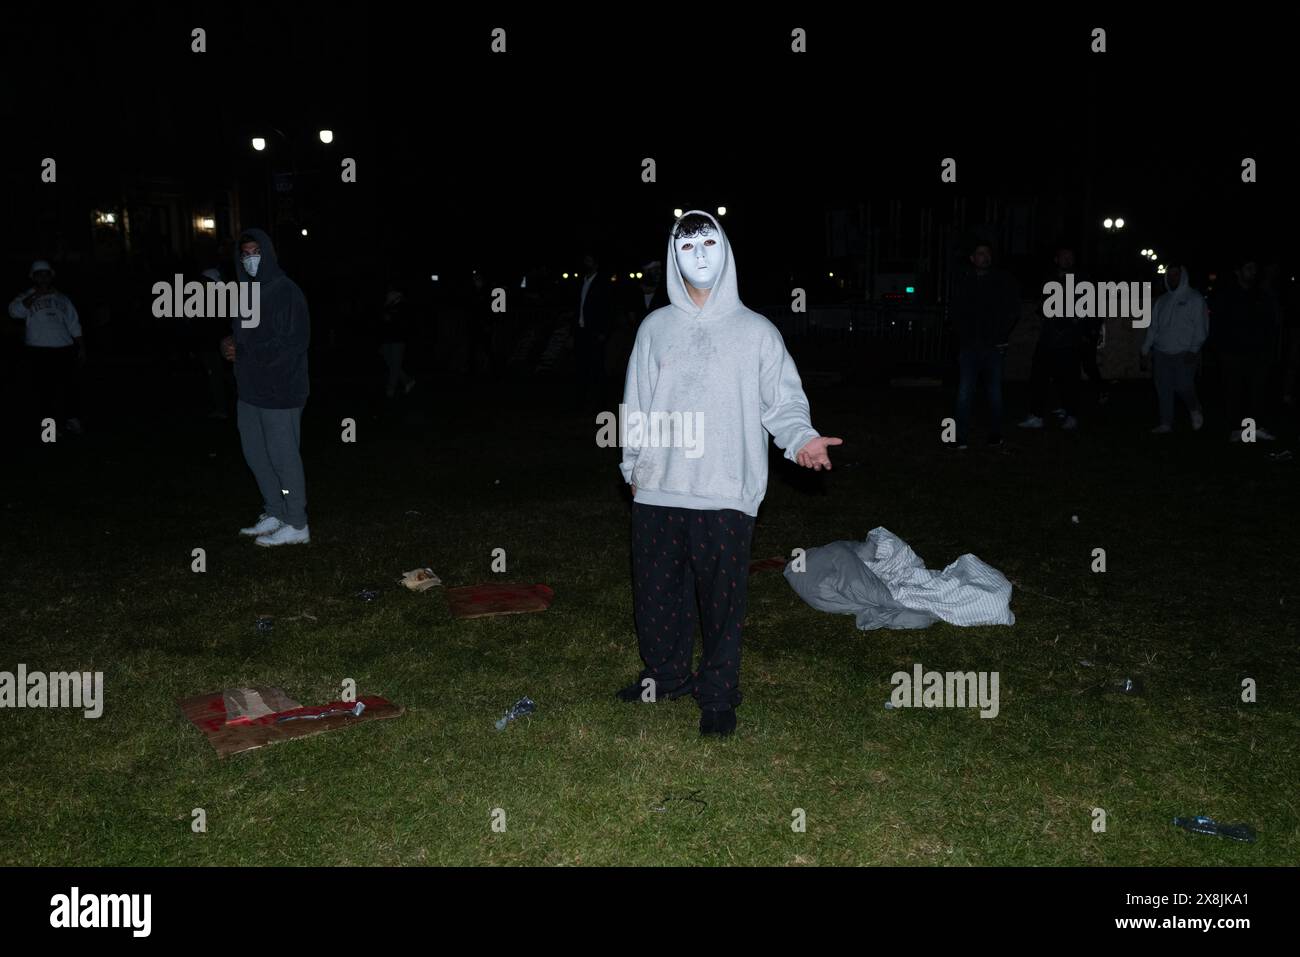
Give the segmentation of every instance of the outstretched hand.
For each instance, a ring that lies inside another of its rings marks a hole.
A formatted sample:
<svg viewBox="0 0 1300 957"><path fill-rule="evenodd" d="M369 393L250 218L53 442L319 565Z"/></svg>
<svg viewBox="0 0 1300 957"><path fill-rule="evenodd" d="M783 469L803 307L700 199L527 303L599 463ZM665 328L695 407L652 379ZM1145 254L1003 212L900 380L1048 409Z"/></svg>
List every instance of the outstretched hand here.
<svg viewBox="0 0 1300 957"><path fill-rule="evenodd" d="M836 437L821 436L811 440L796 454L796 460L800 466L817 470L825 469L830 470L832 467L827 450L829 446L837 446L843 444L843 440Z"/></svg>

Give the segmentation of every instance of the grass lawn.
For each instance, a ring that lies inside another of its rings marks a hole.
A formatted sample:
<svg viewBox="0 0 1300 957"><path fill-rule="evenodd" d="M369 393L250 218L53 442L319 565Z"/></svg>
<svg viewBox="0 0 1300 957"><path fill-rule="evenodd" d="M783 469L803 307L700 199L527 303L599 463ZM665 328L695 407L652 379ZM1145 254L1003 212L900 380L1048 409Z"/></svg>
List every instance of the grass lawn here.
<svg viewBox="0 0 1300 957"><path fill-rule="evenodd" d="M4 588L0 670L103 670L106 706L96 721L68 709L0 711L0 864L75 865L351 864L1284 865L1300 860L1296 470L1211 434L1148 437L1153 403L1144 385L1120 396L1081 433L1014 434L1007 454L976 446L962 455L937 442L948 401L938 390L810 390L816 427L847 441L832 459L857 464L818 477L776 460L752 549L757 559L890 528L936 568L971 550L1015 581L1015 627L858 633L851 620L806 607L776 571L752 578L738 732L729 741L700 740L692 701L626 705L611 697L640 668L631 612L628 501L616 472L617 451L594 446L595 426L512 387L494 398L420 386L404 419L376 420L327 399L312 399L303 423L313 542L305 548L258 549L234 532L257 517L258 501L231 424L173 418L160 424L123 419L77 441L21 451L5 482L0 543ZM220 759L173 705L176 698L236 685L277 684L306 705L335 699L345 678L408 708L405 716ZM547 613L461 621L451 619L441 589L415 595L394 584L401 571L425 564L452 586L494 580L549 583L557 597ZM892 672L926 669L1000 672L1001 714L983 721L974 710L885 710ZM1254 846L1186 833L1170 819L1200 813L1258 829ZM496 733L493 722L523 694L537 701L537 713ZM1131 675L1144 680L1142 697L1096 693L1096 686ZM359 442L341 444L337 422L358 415ZM191 809L206 809L208 833L191 832ZM194 547L207 549L207 573L189 570ZM507 573L491 573L492 549L506 549ZM1258 682L1258 703L1241 702L1241 681ZM1090 572L1095 547L1106 548L1108 571ZM806 833L791 830L793 809L806 810ZM254 630L258 614L276 617L271 634ZM1091 830L1096 807L1107 811L1106 833ZM505 810L506 831L492 830L492 809ZM382 589L373 604L353 597L362 588Z"/></svg>

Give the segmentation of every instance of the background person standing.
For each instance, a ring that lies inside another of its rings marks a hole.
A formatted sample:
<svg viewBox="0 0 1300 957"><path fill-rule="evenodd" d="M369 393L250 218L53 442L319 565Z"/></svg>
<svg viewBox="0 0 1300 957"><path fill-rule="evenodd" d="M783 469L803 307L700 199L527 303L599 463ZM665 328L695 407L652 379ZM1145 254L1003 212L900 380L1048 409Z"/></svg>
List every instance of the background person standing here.
<svg viewBox="0 0 1300 957"><path fill-rule="evenodd" d="M300 288L281 271L270 237L260 229L248 229L241 234L236 266L238 282L259 282L260 312L257 324L247 329L238 315L232 321L234 335L223 342L223 353L234 362L238 396L237 419L242 449L263 497L264 510L257 523L240 531L264 547L310 542L306 509L305 476L299 450L301 417L309 392L308 357L310 323L306 300Z"/></svg>
<svg viewBox="0 0 1300 957"><path fill-rule="evenodd" d="M31 376L29 392L35 402L38 419L51 418L74 436L83 432L79 416L79 370L87 358L78 314L70 299L54 287L54 270L46 260L36 260L28 273L35 285L11 300L8 310L10 317L25 322L26 365Z"/></svg>

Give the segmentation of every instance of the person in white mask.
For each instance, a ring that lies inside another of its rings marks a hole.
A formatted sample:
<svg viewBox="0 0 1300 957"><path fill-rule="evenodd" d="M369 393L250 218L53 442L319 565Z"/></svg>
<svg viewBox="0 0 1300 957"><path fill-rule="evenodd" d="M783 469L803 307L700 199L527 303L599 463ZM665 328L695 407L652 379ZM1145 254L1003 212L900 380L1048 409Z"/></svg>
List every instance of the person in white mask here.
<svg viewBox="0 0 1300 957"><path fill-rule="evenodd" d="M671 231L665 270L670 305L652 311L640 325L626 373L623 410L629 421L620 471L632 490L633 605L643 669L637 681L616 693L623 701L648 701L693 694L701 708L700 734L724 736L735 731L740 692L741 630L745 615L750 544L756 515L767 488L769 433L790 461L814 470L831 469L827 448L843 440L820 435L813 427L799 374L778 330L765 317L745 307L738 296L736 261L721 225L709 214L692 210L677 221ZM696 617L702 625L703 657L692 671Z"/></svg>

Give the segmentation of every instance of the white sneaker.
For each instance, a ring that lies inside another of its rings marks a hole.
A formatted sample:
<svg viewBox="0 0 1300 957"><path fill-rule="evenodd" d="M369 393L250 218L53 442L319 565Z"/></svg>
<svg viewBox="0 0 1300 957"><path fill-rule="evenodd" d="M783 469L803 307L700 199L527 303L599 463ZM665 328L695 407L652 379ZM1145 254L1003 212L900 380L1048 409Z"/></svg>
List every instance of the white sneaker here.
<svg viewBox="0 0 1300 957"><path fill-rule="evenodd" d="M1041 429L1045 426L1042 418L1035 415L1031 415L1019 423L1017 427L1031 429Z"/></svg>
<svg viewBox="0 0 1300 957"><path fill-rule="evenodd" d="M287 524L282 524L274 532L259 537L254 541L258 546L269 547L290 544L306 544L310 542L309 530L307 526L299 529Z"/></svg>
<svg viewBox="0 0 1300 957"><path fill-rule="evenodd" d="M1078 426L1078 420L1073 416L1067 416L1062 423L1062 428L1065 430L1075 430Z"/></svg>
<svg viewBox="0 0 1300 957"><path fill-rule="evenodd" d="M1264 429L1258 428L1256 431L1256 439L1259 441L1276 441L1276 436Z"/></svg>
<svg viewBox="0 0 1300 957"><path fill-rule="evenodd" d="M1162 424L1150 430L1151 434L1168 434L1173 431L1171 426Z"/></svg>
<svg viewBox="0 0 1300 957"><path fill-rule="evenodd" d="M1190 414L1193 430L1199 431L1202 427L1204 423L1204 417L1201 411L1192 411Z"/></svg>
<svg viewBox="0 0 1300 957"><path fill-rule="evenodd" d="M255 525L241 529L240 534L245 536L256 537L266 535L272 533L281 527L283 523L278 519L264 513L259 517L259 521Z"/></svg>

